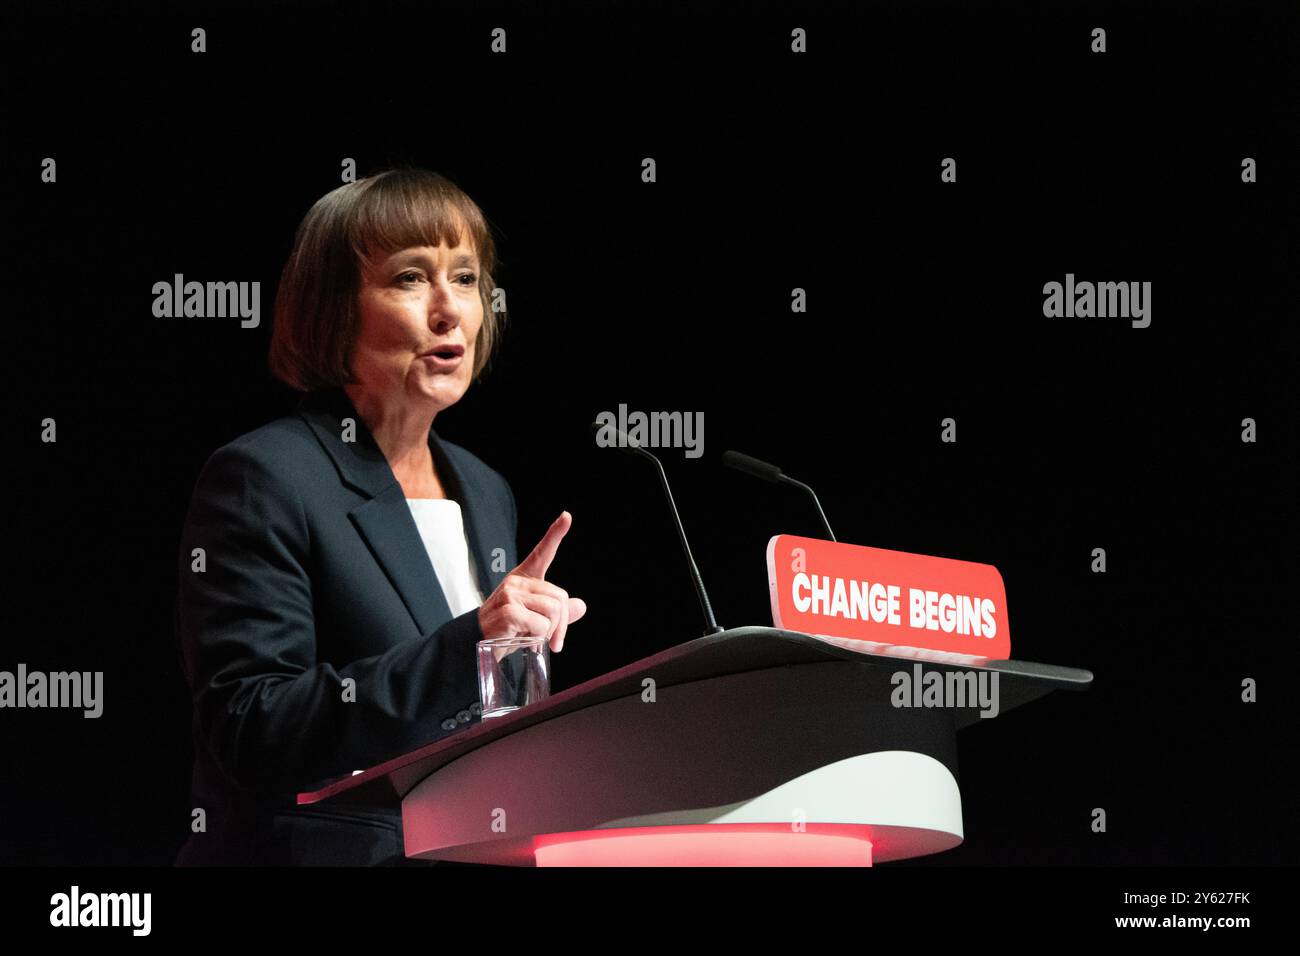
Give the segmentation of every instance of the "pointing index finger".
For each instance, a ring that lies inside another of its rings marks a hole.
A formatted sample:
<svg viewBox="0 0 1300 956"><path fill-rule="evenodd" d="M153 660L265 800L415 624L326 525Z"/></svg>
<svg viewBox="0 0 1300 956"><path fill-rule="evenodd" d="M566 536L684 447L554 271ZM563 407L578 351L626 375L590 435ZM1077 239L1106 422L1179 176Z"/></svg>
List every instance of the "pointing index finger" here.
<svg viewBox="0 0 1300 956"><path fill-rule="evenodd" d="M542 539L528 556L516 569L517 573L543 580L558 550L560 542L571 526L572 519L569 512L563 511L550 527Z"/></svg>

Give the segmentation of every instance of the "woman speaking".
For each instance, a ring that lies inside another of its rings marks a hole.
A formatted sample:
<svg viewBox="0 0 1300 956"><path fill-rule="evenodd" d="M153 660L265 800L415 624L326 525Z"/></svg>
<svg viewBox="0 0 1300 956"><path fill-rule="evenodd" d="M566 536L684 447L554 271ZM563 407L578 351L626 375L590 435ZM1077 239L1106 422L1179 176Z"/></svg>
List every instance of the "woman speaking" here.
<svg viewBox="0 0 1300 956"><path fill-rule="evenodd" d="M377 808L297 807L294 795L417 748L466 725L478 714L476 642L489 637L545 634L552 651L561 651L568 626L586 614L585 603L544 578L572 518L564 511L523 563L517 563L515 501L507 481L468 450L436 436L433 419L460 399L485 366L502 329L491 305L496 250L483 213L459 188L435 172L395 169L340 187L318 200L302 221L277 291L270 357L272 374L305 395L295 412L242 436L211 454L198 479L181 536L176 628L181 661L193 698L192 832L176 864L391 864L405 860L400 812Z"/></svg>

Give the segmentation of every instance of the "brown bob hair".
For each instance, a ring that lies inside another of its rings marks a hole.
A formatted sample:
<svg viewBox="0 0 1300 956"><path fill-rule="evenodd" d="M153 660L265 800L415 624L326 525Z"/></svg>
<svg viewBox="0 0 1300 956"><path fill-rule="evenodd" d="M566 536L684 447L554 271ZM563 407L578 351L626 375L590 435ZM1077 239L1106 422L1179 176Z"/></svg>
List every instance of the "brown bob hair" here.
<svg viewBox="0 0 1300 956"><path fill-rule="evenodd" d="M484 319L476 341L471 383L482 374L505 327L506 313L492 310L493 272L497 266L495 244L483 212L458 186L436 172L420 169L389 169L330 191L314 203L300 224L277 289L268 362L273 377L304 393L352 383L350 360L359 325L358 301L362 263L412 245L457 245L466 233L478 256Z"/></svg>

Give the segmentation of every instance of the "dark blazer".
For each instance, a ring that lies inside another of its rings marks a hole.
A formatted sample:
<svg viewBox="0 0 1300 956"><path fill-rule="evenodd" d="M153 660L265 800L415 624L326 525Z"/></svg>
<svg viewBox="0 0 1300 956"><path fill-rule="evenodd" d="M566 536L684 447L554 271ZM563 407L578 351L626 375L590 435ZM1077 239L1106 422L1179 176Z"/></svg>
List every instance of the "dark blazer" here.
<svg viewBox="0 0 1300 956"><path fill-rule="evenodd" d="M475 643L482 638L476 610L453 618L402 491L389 465L344 391L337 389L304 396L296 412L240 437L211 454L198 479L181 538L175 624L181 664L193 697L193 807L206 810L206 832L192 833L176 864L368 864L401 860L403 845L399 811L330 805L297 808L295 795L427 744L479 719ZM447 495L460 503L481 591L486 598L518 563L516 502L505 479L464 448L439 438L431 428L428 442ZM343 441L343 419L355 420L355 442ZM195 571L193 550L203 548L206 569Z"/></svg>

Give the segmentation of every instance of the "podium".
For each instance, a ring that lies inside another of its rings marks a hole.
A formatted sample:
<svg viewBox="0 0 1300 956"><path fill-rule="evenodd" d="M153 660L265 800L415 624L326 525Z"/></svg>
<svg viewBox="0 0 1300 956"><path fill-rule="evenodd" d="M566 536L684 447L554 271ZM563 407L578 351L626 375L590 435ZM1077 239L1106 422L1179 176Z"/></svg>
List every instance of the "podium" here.
<svg viewBox="0 0 1300 956"><path fill-rule="evenodd" d="M963 827L957 760L957 731L985 720L977 708L894 706L895 672L955 672L996 674L999 714L1058 689L1084 690L1093 678L1087 670L1011 660L944 661L904 648L849 643L771 627L737 627L678 645L571 688L506 716L466 725L461 731L317 791L298 795L298 804L351 803L401 808L407 857L500 865L868 865L940 852L962 843Z"/></svg>

